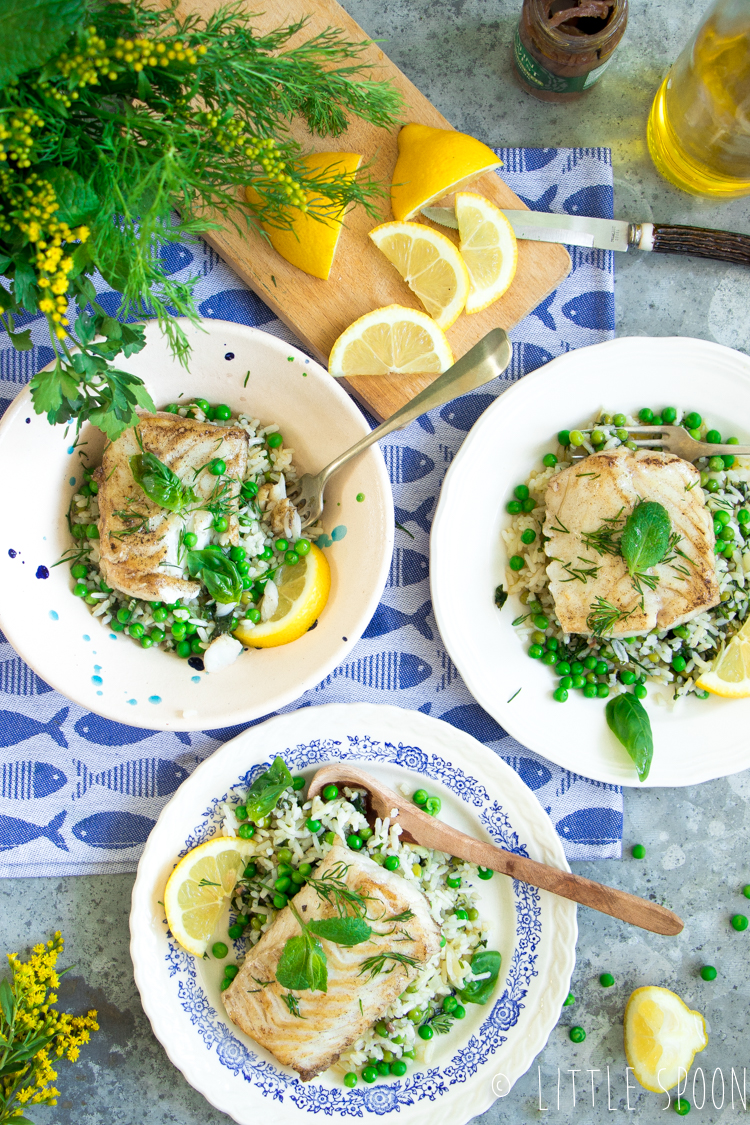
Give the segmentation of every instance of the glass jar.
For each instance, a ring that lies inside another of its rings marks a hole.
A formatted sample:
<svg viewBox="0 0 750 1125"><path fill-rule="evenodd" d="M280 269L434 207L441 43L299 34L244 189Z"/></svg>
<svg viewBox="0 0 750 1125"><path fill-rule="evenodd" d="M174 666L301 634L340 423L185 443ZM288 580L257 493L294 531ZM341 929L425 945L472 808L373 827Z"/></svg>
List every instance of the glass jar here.
<svg viewBox="0 0 750 1125"><path fill-rule="evenodd" d="M710 198L729 199L750 194L750 0L718 0L712 6L691 41L679 56L656 95L650 114L647 133L649 149L656 168L665 178L686 192Z"/></svg>
<svg viewBox="0 0 750 1125"><path fill-rule="evenodd" d="M514 58L517 77L522 87L542 100L561 102L579 99L601 76L608 66L625 30L628 16L628 0L524 0L521 16L514 40Z"/></svg>

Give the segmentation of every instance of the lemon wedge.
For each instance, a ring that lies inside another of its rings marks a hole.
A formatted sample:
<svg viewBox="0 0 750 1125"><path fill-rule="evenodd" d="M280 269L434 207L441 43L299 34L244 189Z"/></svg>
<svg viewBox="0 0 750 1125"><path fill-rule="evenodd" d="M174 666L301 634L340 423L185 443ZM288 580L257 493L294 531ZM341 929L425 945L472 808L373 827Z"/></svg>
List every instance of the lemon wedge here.
<svg viewBox="0 0 750 1125"><path fill-rule="evenodd" d="M648 1090L659 1093L671 1089L678 1083L681 1068L684 1077L689 1071L696 1053L704 1049L708 1042L704 1019L700 1013L689 1009L675 993L663 987L649 986L636 989L629 998L624 1017L624 1042L627 1061L641 1085Z"/></svg>
<svg viewBox="0 0 750 1125"><path fill-rule="evenodd" d="M365 314L346 329L334 343L329 359L329 373L336 377L395 374L440 374L453 364L453 356L449 343L442 330L425 312L396 305L390 305Z"/></svg>
<svg viewBox="0 0 750 1125"><path fill-rule="evenodd" d="M167 881L164 896L164 904L169 927L173 935L183 948L197 956L203 956L224 908L225 901L232 892L253 849L249 841L218 836L191 850L179 862Z"/></svg>
<svg viewBox="0 0 750 1125"><path fill-rule="evenodd" d="M330 567L322 551L313 544L308 554L300 557L300 561L295 566L283 566L278 583L278 607L270 619L253 627L249 621L241 622L233 634L245 645L257 648L275 647L289 643L301 637L317 619L327 603L331 584Z"/></svg>
<svg viewBox="0 0 750 1125"><path fill-rule="evenodd" d="M724 698L744 698L750 696L750 618L719 654L710 670L701 674L696 681L696 687Z"/></svg>
<svg viewBox="0 0 750 1125"><path fill-rule="evenodd" d="M391 190L391 204L394 217L398 220L413 219L423 207L428 206L448 194L460 190L483 174L502 166L502 162L490 148L474 138L450 129L440 129L410 122L401 129L398 138L399 153L393 175Z"/></svg>
<svg viewBox="0 0 750 1125"><path fill-rule="evenodd" d="M308 213L292 206L284 209L291 222L291 229L281 230L265 223L261 224L276 251L290 263L307 273L324 280L328 280L341 231L344 212L342 208L329 202L323 194L307 193ZM353 178L362 160L362 155L344 152L324 152L307 155L302 161L312 171L322 170L322 179L342 174ZM261 203L261 198L252 186L247 186L245 195L250 203ZM312 217L312 210L323 218Z"/></svg>
<svg viewBox="0 0 750 1125"><path fill-rule="evenodd" d="M457 247L444 235L425 226L407 222L393 222L377 226L368 236L395 267L441 329L445 330L456 320L465 307L470 285L469 274Z"/></svg>
<svg viewBox="0 0 750 1125"><path fill-rule="evenodd" d="M515 276L518 258L517 242L511 225L501 210L484 197L475 193L457 193L455 201L456 218L459 225L460 251L469 273L471 286L466 305L466 313L479 312L497 300L507 291Z"/></svg>

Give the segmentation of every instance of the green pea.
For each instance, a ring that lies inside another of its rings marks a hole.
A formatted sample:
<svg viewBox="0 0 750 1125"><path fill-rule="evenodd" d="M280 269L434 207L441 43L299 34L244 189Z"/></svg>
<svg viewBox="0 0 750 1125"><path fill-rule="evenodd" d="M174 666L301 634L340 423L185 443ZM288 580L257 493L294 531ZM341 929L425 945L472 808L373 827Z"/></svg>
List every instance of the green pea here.
<svg viewBox="0 0 750 1125"><path fill-rule="evenodd" d="M118 621L116 617L115 617L110 620L109 627L113 632L118 633L123 632L124 628L123 624Z"/></svg>
<svg viewBox="0 0 750 1125"><path fill-rule="evenodd" d="M391 1073L396 1076L401 1077L407 1073L407 1064L401 1060L396 1060L391 1065Z"/></svg>
<svg viewBox="0 0 750 1125"><path fill-rule="evenodd" d="M608 664L602 660L598 660L595 665L594 669L597 675L606 675L609 670Z"/></svg>
<svg viewBox="0 0 750 1125"><path fill-rule="evenodd" d="M187 629L185 622L181 621L175 621L171 627L171 634L174 639L180 641L185 637Z"/></svg>
<svg viewBox="0 0 750 1125"><path fill-rule="evenodd" d="M274 885L274 889L284 895L292 886L292 879L287 875L285 874L275 880Z"/></svg>
<svg viewBox="0 0 750 1125"><path fill-rule="evenodd" d="M597 694L597 684L586 683L585 687L583 689L583 693L584 697L589 698L595 698Z"/></svg>
<svg viewBox="0 0 750 1125"><path fill-rule="evenodd" d="M737 511L737 520L740 525L745 525L750 524L750 511L744 508Z"/></svg>
<svg viewBox="0 0 750 1125"><path fill-rule="evenodd" d="M522 484L514 487L514 495L518 500L523 501L529 498L529 490L528 485Z"/></svg>
<svg viewBox="0 0 750 1125"><path fill-rule="evenodd" d="M259 488L258 484L254 481L248 481L243 482L241 486L241 495L247 500L252 499L257 495Z"/></svg>
<svg viewBox="0 0 750 1125"><path fill-rule="evenodd" d="M311 545L311 541L303 538L296 541L294 548L299 556L303 557L310 553Z"/></svg>
<svg viewBox="0 0 750 1125"><path fill-rule="evenodd" d="M349 847L353 850L357 851L361 850L363 846L363 842L360 836L355 833L353 833L347 836L346 841Z"/></svg>
<svg viewBox="0 0 750 1125"><path fill-rule="evenodd" d="M601 430L595 429L591 434L591 443L594 445L600 445L604 444L606 440L606 436Z"/></svg>
<svg viewBox="0 0 750 1125"><path fill-rule="evenodd" d="M378 1076L378 1072L374 1066L366 1066L362 1071L362 1077L363 1081L369 1084L376 1082Z"/></svg>
<svg viewBox="0 0 750 1125"><path fill-rule="evenodd" d="M125 607L121 607L117 612L116 616L118 621L122 624L126 624L130 619L131 615L131 611Z"/></svg>
<svg viewBox="0 0 750 1125"><path fill-rule="evenodd" d="M339 794L338 786L331 784L324 787L322 794L325 801L332 801L338 798Z"/></svg>
<svg viewBox="0 0 750 1125"><path fill-rule="evenodd" d="M407 1011L407 1018L413 1023L420 1024L425 1014L421 1008L415 1008Z"/></svg>
<svg viewBox="0 0 750 1125"><path fill-rule="evenodd" d="M239 826L238 831L239 837L243 839L251 839L255 833L255 826L247 821Z"/></svg>
<svg viewBox="0 0 750 1125"><path fill-rule="evenodd" d="M608 684L604 683L599 683L596 687L596 694L597 698L607 698L610 692L610 688Z"/></svg>
<svg viewBox="0 0 750 1125"><path fill-rule="evenodd" d="M140 643L142 648L147 649L153 646L154 642L151 635L145 634L140 639Z"/></svg>
<svg viewBox="0 0 750 1125"><path fill-rule="evenodd" d="M624 443L625 447L632 451L637 451L638 447L635 441L629 440Z"/></svg>
<svg viewBox="0 0 750 1125"><path fill-rule="evenodd" d="M142 637L144 633L144 628L141 622L135 622L128 626L128 632L131 637L138 639Z"/></svg>
<svg viewBox="0 0 750 1125"><path fill-rule="evenodd" d="M615 431L616 437L622 442L627 442L629 438L629 431L625 429L620 428Z"/></svg>
<svg viewBox="0 0 750 1125"><path fill-rule="evenodd" d="M277 432L266 435L266 443L270 449L278 449L283 443L283 438L281 434Z"/></svg>
<svg viewBox="0 0 750 1125"><path fill-rule="evenodd" d="M700 970L700 975L704 981L711 981L717 978L717 971L715 967L708 965L703 965Z"/></svg>
<svg viewBox="0 0 750 1125"><path fill-rule="evenodd" d="M159 644L164 640L165 634L163 630L157 627L152 629L149 635L151 639L154 644Z"/></svg>
<svg viewBox="0 0 750 1125"><path fill-rule="evenodd" d="M398 856L394 855L390 855L385 857L383 866L389 871L394 871L398 869L400 865L400 860Z"/></svg>
<svg viewBox="0 0 750 1125"><path fill-rule="evenodd" d="M553 699L557 702L563 703L567 701L568 697L568 692L565 688L559 687L553 692Z"/></svg>
<svg viewBox="0 0 750 1125"><path fill-rule="evenodd" d="M230 980L232 980L238 975L239 969L237 965L230 964L224 967L224 976Z"/></svg>
<svg viewBox="0 0 750 1125"><path fill-rule="evenodd" d="M220 941L213 944L212 951L214 958L219 959L225 958L228 954L228 946L223 942Z"/></svg>
<svg viewBox="0 0 750 1125"><path fill-rule="evenodd" d="M591 684L596 685L598 681L597 677L595 672L588 672L585 677L587 684Z"/></svg>
<svg viewBox="0 0 750 1125"><path fill-rule="evenodd" d="M734 436L726 438L725 444L735 445L739 444L739 439Z"/></svg>
<svg viewBox="0 0 750 1125"><path fill-rule="evenodd" d="M298 871L294 871L291 876L292 882L297 886L301 886L306 882L305 876Z"/></svg>
<svg viewBox="0 0 750 1125"><path fill-rule="evenodd" d="M455 1018L460 1020L465 1018L466 1010L464 1006L460 1004L457 1004L452 1013Z"/></svg>
<svg viewBox="0 0 750 1125"><path fill-rule="evenodd" d="M572 677L572 682L571 686L575 689L579 689L584 688L586 684L586 678L582 675L576 675Z"/></svg>
<svg viewBox="0 0 750 1125"><path fill-rule="evenodd" d="M678 1095L677 1099L674 1103L674 1109L677 1114L681 1116L684 1116L688 1114L690 1110L690 1104L688 1100Z"/></svg>
<svg viewBox="0 0 750 1125"><path fill-rule="evenodd" d="M729 558L733 557L734 551L734 544L726 542L722 546L722 554L725 558Z"/></svg>
<svg viewBox="0 0 750 1125"><path fill-rule="evenodd" d="M309 877L312 873L313 868L311 864L307 863L302 863L299 868L299 873L305 878Z"/></svg>
<svg viewBox="0 0 750 1125"><path fill-rule="evenodd" d="M709 470L714 471L723 471L724 467L724 463L721 456L716 455L709 458L708 465Z"/></svg>
<svg viewBox="0 0 750 1125"><path fill-rule="evenodd" d="M746 885L742 888L742 893L746 898L750 898L750 884Z"/></svg>
<svg viewBox="0 0 750 1125"><path fill-rule="evenodd" d="M514 515L518 514L522 512L522 505L520 501L512 500L506 504L506 511L510 514Z"/></svg>
<svg viewBox="0 0 750 1125"><path fill-rule="evenodd" d="M319 832L322 826L320 821L309 817L306 821L306 825L308 829L311 833L315 833Z"/></svg>
<svg viewBox="0 0 750 1125"><path fill-rule="evenodd" d="M76 564L71 569L71 574L74 579L81 579L87 577L88 573L88 567L84 564Z"/></svg>
<svg viewBox="0 0 750 1125"><path fill-rule="evenodd" d="M292 778L292 784L294 792L300 792L305 786L306 780L302 775L297 775Z"/></svg>
<svg viewBox="0 0 750 1125"><path fill-rule="evenodd" d="M542 662L543 664L551 666L557 663L557 656L556 652L552 650L547 650L542 657Z"/></svg>
<svg viewBox="0 0 750 1125"><path fill-rule="evenodd" d="M388 1028L386 1024L381 1021L376 1024L373 1030L378 1035L387 1039L388 1035Z"/></svg>
<svg viewBox="0 0 750 1125"><path fill-rule="evenodd" d="M676 422L677 412L674 407L667 407L662 410L661 415L664 425L672 425Z"/></svg>
<svg viewBox="0 0 750 1125"><path fill-rule="evenodd" d="M652 422L654 415L653 411L650 408L646 407L640 410L638 416L640 420L643 424L649 424Z"/></svg>
<svg viewBox="0 0 750 1125"><path fill-rule="evenodd" d="M636 678L635 672L629 669L624 669L619 672L619 680L625 685L631 685L635 682Z"/></svg>
<svg viewBox="0 0 750 1125"><path fill-rule="evenodd" d="M428 793L423 789L419 789L414 792L412 799L415 804L422 807L426 804L428 797Z"/></svg>
<svg viewBox="0 0 750 1125"><path fill-rule="evenodd" d="M261 614L259 610L255 608L252 608L246 612L246 618L250 620L255 624L259 623L261 619Z"/></svg>
<svg viewBox="0 0 750 1125"><path fill-rule="evenodd" d="M662 425L662 418L659 414L654 414L650 424L657 426Z"/></svg>
<svg viewBox="0 0 750 1125"><path fill-rule="evenodd" d="M544 651L541 645L537 644L532 644L528 651L528 655L533 659L540 659L543 655Z"/></svg>
<svg viewBox="0 0 750 1125"><path fill-rule="evenodd" d="M163 622L167 619L169 612L165 607L161 607L161 608L153 610L152 614L154 621L159 622Z"/></svg>
<svg viewBox="0 0 750 1125"><path fill-rule="evenodd" d="M218 404L215 409L215 417L220 420L228 420L231 418L232 414L231 408L225 404Z"/></svg>
<svg viewBox="0 0 750 1125"><path fill-rule="evenodd" d="M564 447L569 445L571 440L571 435L570 431L566 430L562 430L558 432L557 439L559 444Z"/></svg>
<svg viewBox="0 0 750 1125"><path fill-rule="evenodd" d="M488 880L492 878L495 872L491 869L482 867L478 867L478 875L480 879L484 880Z"/></svg>
<svg viewBox="0 0 750 1125"><path fill-rule="evenodd" d="M349 1072L344 1075L343 1081L345 1086L349 1088L353 1088L356 1087L358 1080L357 1074L354 1072Z"/></svg>
<svg viewBox="0 0 750 1125"><path fill-rule="evenodd" d="M228 530L229 524L227 517L220 515L214 518L213 523L213 527L217 532L222 533L226 532Z"/></svg>
<svg viewBox="0 0 750 1125"><path fill-rule="evenodd" d="M558 463L558 459L555 454L551 453L547 453L543 458L543 465L546 467L552 467Z"/></svg>
<svg viewBox="0 0 750 1125"><path fill-rule="evenodd" d="M566 660L562 660L557 663L555 667L555 671L558 676L565 676L570 674L571 670L571 666Z"/></svg>
<svg viewBox="0 0 750 1125"><path fill-rule="evenodd" d="M251 879L255 877L257 873L257 866L253 863L249 863L244 869L243 874L244 879Z"/></svg>
<svg viewBox="0 0 750 1125"><path fill-rule="evenodd" d="M417 1033L420 1038L425 1041L428 1041L432 1039L434 1035L434 1029L428 1024L424 1024L419 1027Z"/></svg>
<svg viewBox="0 0 750 1125"><path fill-rule="evenodd" d="M182 640L175 646L175 650L178 656L184 659L190 656L192 651L190 642L186 640Z"/></svg>
<svg viewBox="0 0 750 1125"><path fill-rule="evenodd" d="M537 629L542 630L547 630L549 623L548 618L543 614L536 614L533 618L533 623Z"/></svg>
<svg viewBox="0 0 750 1125"><path fill-rule="evenodd" d="M521 540L525 545L529 545L535 541L536 537L536 532L532 529L525 529L521 535Z"/></svg>
<svg viewBox="0 0 750 1125"><path fill-rule="evenodd" d="M479 918L479 911L475 908L470 908L468 911L469 921L477 921Z"/></svg>
<svg viewBox="0 0 750 1125"><path fill-rule="evenodd" d="M323 839L326 844L332 845L336 843L337 837L335 832L329 830L324 833ZM372 858L375 859L374 855Z"/></svg>
<svg viewBox="0 0 750 1125"><path fill-rule="evenodd" d="M739 932L746 930L748 927L748 919L745 915L739 914L734 914L730 920L732 927Z"/></svg>
<svg viewBox="0 0 750 1125"><path fill-rule="evenodd" d="M567 691L573 687L573 679L570 675L566 675L561 677L558 684L558 689Z"/></svg>
<svg viewBox="0 0 750 1125"><path fill-rule="evenodd" d="M584 434L579 430L572 430L569 435L569 444L575 447L578 447L582 445L585 439Z"/></svg>
<svg viewBox="0 0 750 1125"><path fill-rule="evenodd" d="M81 583L75 583L73 590L74 595L78 597L84 597L88 596L89 592L88 588L85 584Z"/></svg>
<svg viewBox="0 0 750 1125"><path fill-rule="evenodd" d="M647 697L648 692L645 684L639 684L634 685L633 694L639 699L643 699Z"/></svg>
<svg viewBox="0 0 750 1125"><path fill-rule="evenodd" d="M689 435L695 440L700 441L701 437L700 428L688 429Z"/></svg>
<svg viewBox="0 0 750 1125"><path fill-rule="evenodd" d="M358 834L363 841L366 842L371 839L374 834L373 829L366 827L359 830Z"/></svg>
<svg viewBox="0 0 750 1125"><path fill-rule="evenodd" d="M228 927L228 933L229 937L233 940L237 940L241 937L244 930L244 926L236 923Z"/></svg>
<svg viewBox="0 0 750 1125"><path fill-rule="evenodd" d="M452 889L456 889L460 888L461 884L461 878L458 876L448 876L446 879L447 886Z"/></svg>
<svg viewBox="0 0 750 1125"><path fill-rule="evenodd" d="M615 982L615 979L613 975L607 972L600 974L599 980L601 986L607 988L613 986Z"/></svg>
<svg viewBox="0 0 750 1125"><path fill-rule="evenodd" d="M597 658L592 654L585 658L583 663L585 668L589 670L595 670L597 663Z"/></svg>
<svg viewBox="0 0 750 1125"><path fill-rule="evenodd" d="M280 910L287 906L288 900L284 894L279 893L273 896L273 905L275 909Z"/></svg>
<svg viewBox="0 0 750 1125"><path fill-rule="evenodd" d="M551 637L546 640L545 645L546 648L551 651L556 651L559 646L559 642L557 638Z"/></svg>
<svg viewBox="0 0 750 1125"><path fill-rule="evenodd" d="M705 441L710 444L721 444L722 440L721 435L719 431L715 429L712 429L707 432L705 437Z"/></svg>
<svg viewBox="0 0 750 1125"><path fill-rule="evenodd" d="M729 542L733 541L735 536L733 528L730 526L724 526L720 534L720 539L724 542Z"/></svg>
<svg viewBox="0 0 750 1125"><path fill-rule="evenodd" d="M569 992L566 998L563 1003L563 1006L570 1006L575 1003L575 998L571 991Z"/></svg>
<svg viewBox="0 0 750 1125"><path fill-rule="evenodd" d="M570 670L571 674L575 675L579 675L584 671L584 666L581 662L577 661L573 661L570 666Z"/></svg>
<svg viewBox="0 0 750 1125"><path fill-rule="evenodd" d="M536 501L530 497L522 502L522 511L527 514L533 511L536 506Z"/></svg>
<svg viewBox="0 0 750 1125"><path fill-rule="evenodd" d="M99 532L98 527L96 523L93 523L86 525L86 537L90 539L99 539Z"/></svg>
<svg viewBox="0 0 750 1125"><path fill-rule="evenodd" d="M286 538L281 537L275 541L275 546L278 551L282 553L286 552L289 548L289 544Z"/></svg>
<svg viewBox="0 0 750 1125"><path fill-rule="evenodd" d="M586 1034L583 1028L579 1026L575 1026L570 1029L569 1036L572 1042L577 1043L581 1043L586 1039Z"/></svg>

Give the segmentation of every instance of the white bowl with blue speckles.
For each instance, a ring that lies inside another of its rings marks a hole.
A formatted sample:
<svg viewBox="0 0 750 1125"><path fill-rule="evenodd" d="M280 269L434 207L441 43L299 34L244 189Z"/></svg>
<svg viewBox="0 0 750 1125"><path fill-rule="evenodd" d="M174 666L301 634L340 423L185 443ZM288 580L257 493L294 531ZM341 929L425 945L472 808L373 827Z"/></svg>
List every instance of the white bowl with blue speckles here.
<svg viewBox="0 0 750 1125"><path fill-rule="evenodd" d="M28 390L23 390L7 410L0 425L0 461L8 485L0 501L0 627L14 648L45 682L81 706L119 722L152 729L183 731L222 728L264 717L317 685L345 658L369 623L383 591L392 554L394 525L392 493L382 454L374 446L336 475L327 487L323 524L333 543L326 550L332 573L331 595L317 627L295 642L274 649L245 651L233 666L211 676L193 669L184 660L158 649L145 650L123 634L116 635L91 616L88 605L73 596L69 566L53 566L70 545L66 515L71 496L81 481L81 462L71 434L34 413ZM154 321L146 326L147 347L118 365L142 378L158 406L181 398L205 397L279 426L300 471L317 471L370 431L363 415L343 389L319 364L283 341L255 328L208 319L199 328L182 321L192 346L188 371L176 362ZM79 441L93 466L99 463L104 438L100 432L86 425Z"/></svg>

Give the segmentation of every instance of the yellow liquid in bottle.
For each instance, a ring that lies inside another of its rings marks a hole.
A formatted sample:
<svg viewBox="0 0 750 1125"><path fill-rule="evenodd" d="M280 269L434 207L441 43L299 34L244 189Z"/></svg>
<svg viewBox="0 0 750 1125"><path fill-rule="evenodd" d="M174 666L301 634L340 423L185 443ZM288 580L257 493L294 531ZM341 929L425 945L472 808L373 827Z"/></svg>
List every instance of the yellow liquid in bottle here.
<svg viewBox="0 0 750 1125"><path fill-rule="evenodd" d="M729 199L750 194L750 16L746 16L740 29L721 28L719 16L715 12L698 32L695 41L684 50L657 93L650 112L647 135L651 156L658 171L668 180L684 191L700 196Z"/></svg>

